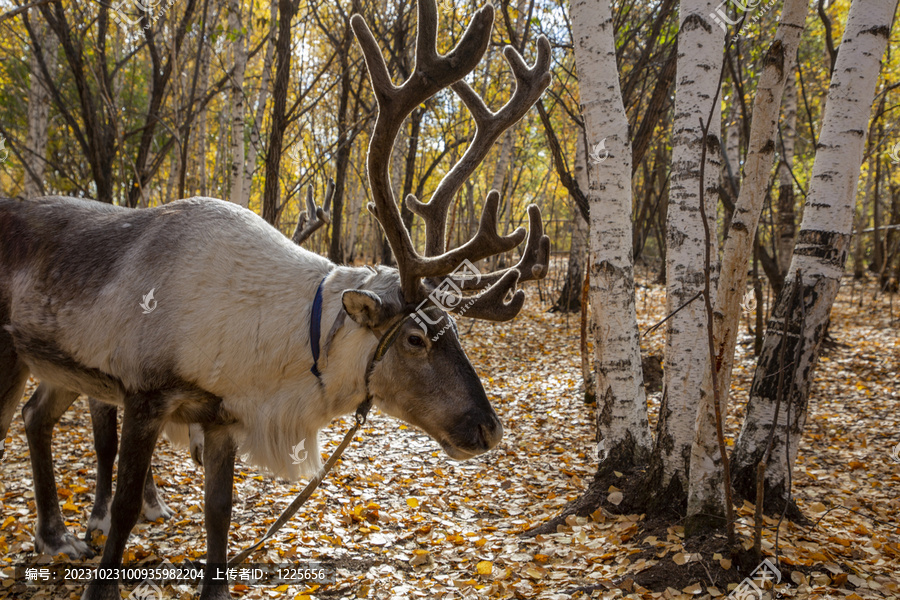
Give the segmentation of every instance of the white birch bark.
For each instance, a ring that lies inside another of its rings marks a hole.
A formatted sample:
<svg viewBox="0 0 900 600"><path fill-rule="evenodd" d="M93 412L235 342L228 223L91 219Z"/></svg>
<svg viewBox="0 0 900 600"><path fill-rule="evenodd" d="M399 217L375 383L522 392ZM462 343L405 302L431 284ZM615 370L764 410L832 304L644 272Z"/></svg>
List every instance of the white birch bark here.
<svg viewBox="0 0 900 600"><path fill-rule="evenodd" d="M796 67L789 69L783 97L783 114L781 132L776 144L782 155L778 170L779 192L777 223L777 258L780 272L785 273L789 266L795 237L794 182L792 173L794 150L796 138L796 126L798 101L795 71Z"/></svg>
<svg viewBox="0 0 900 600"><path fill-rule="evenodd" d="M806 18L808 0L786 0L774 41L767 52L754 99L748 151L743 171L744 175L725 243L718 290L713 317L713 328L716 356L720 410L723 420L727 414L730 380L741 311L741 302L746 292L748 264L752 254L756 229L763 206L776 151L777 131L782 95L787 75L792 70ZM700 403L691 458L688 498L688 515L723 515L725 511L722 460L717 438L712 373L707 361L700 392ZM708 350L707 341L704 337L703 344Z"/></svg>
<svg viewBox="0 0 900 600"><path fill-rule="evenodd" d="M725 155L723 158L728 161L726 165L723 159L722 175L724 184L731 193L731 182L726 179L733 176L736 185L740 180L741 173L740 154L740 121L741 117L740 108L740 103L732 93L728 114L729 116L725 131Z"/></svg>
<svg viewBox="0 0 900 600"><path fill-rule="evenodd" d="M584 272L586 257L589 246L589 224L581 215L572 198L571 202L572 215L571 240L565 281L559 296L552 310L556 311L569 312L580 307L583 292ZM579 128L577 137L575 159L573 171L574 179L580 190L588 190L588 181L586 147L583 129ZM586 382L590 377L586 374Z"/></svg>
<svg viewBox="0 0 900 600"><path fill-rule="evenodd" d="M273 1L270 5L269 30L266 51L263 61L260 87L256 101L256 111L250 136L250 144L246 158L245 180L241 205L249 207L253 176L256 170L256 163L261 142L260 137L269 91L270 77L274 56L276 32L277 12L278 3Z"/></svg>
<svg viewBox="0 0 900 600"><path fill-rule="evenodd" d="M24 192L26 197L37 197L44 194L44 187L43 183L47 154L50 93L49 85L45 78L33 50L30 57L30 78L28 98L28 129L26 141L27 152L25 155L29 168L25 169ZM41 19L35 19L36 35L42 50L47 69L51 75L57 70L57 39L48 25Z"/></svg>
<svg viewBox="0 0 900 600"><path fill-rule="evenodd" d="M581 363L585 402L589 404L596 402L597 393L592 362L587 344L593 331L590 326L592 319L589 296L585 303L589 306L584 306L584 292L585 278L585 264L590 258L590 223L584 220L572 199L572 213L575 224L573 229L566 283L569 295L576 293L580 299L581 319ZM589 189L586 143L584 130L580 129L577 138L574 171L574 177L579 189L585 191ZM559 303L566 301L561 295Z"/></svg>
<svg viewBox="0 0 900 600"><path fill-rule="evenodd" d="M223 189L227 184L229 167L226 163L227 159L226 152L227 145L223 143L216 145L216 149L212 171L213 179L211 187L214 196L218 196L223 193ZM216 125L216 133L220 136L224 136L227 129L227 111L223 110L219 112L218 121Z"/></svg>
<svg viewBox="0 0 900 600"><path fill-rule="evenodd" d="M160 203L168 204L174 200L174 192L181 170L181 156L180 147L176 145L170 160L169 177L168 175L164 193L160 193L161 197ZM142 198L139 204L140 208L147 208L147 202L145 199L145 194L142 194Z"/></svg>
<svg viewBox="0 0 900 600"><path fill-rule="evenodd" d="M516 137L517 123L509 127L504 134L492 180L491 189L501 193L501 203L504 199L503 183L508 174ZM516 4L517 16L514 26L516 39L520 40L524 27L524 22L527 17L527 0L518 0ZM513 199L510 195L504 218L503 234L509 233L513 211ZM495 256L491 259L495 263L503 257Z"/></svg>
<svg viewBox="0 0 900 600"><path fill-rule="evenodd" d="M680 6L672 172L667 213L666 258L667 314L680 310L667 321L664 378L665 390L661 407L652 468L658 489L677 491L669 485L680 486L681 500L687 489L687 477L699 399L698 392L704 374L709 368L704 300L696 295L703 290L706 241L703 221L700 217L700 174L703 143L707 144L703 186L705 207L710 234L712 290L716 280L716 224L717 184L721 167L719 144L721 117L718 89L724 45L724 32L709 19L716 6L709 0L682 0ZM710 117L712 113L708 135L704 141L702 126Z"/></svg>
<svg viewBox="0 0 900 600"><path fill-rule="evenodd" d="M231 80L231 165L230 173L231 185L229 198L234 202L240 203L246 208L248 204L243 204L245 196L244 191L246 175L244 133L244 93L243 86L247 60L247 53L246 42L241 14L241 0L229 0L228 9L228 26L234 38L232 45L233 54L234 70Z"/></svg>
<svg viewBox="0 0 900 600"><path fill-rule="evenodd" d="M807 414L808 396L820 345L843 272L851 237L854 203L868 123L882 56L886 47L897 0L853 0L831 81L809 189L800 230L783 290L776 303L751 388L746 418L734 450L735 483L739 490L755 483L756 465L764 454L772 422L776 421L772 453L766 469L766 501L775 498L784 499L789 491L789 470L794 463ZM784 397L776 418L778 370L784 368ZM791 292L796 281L802 301L791 307ZM781 345L785 344L786 365L780 365Z"/></svg>
<svg viewBox="0 0 900 600"><path fill-rule="evenodd" d="M346 247L348 264L353 264L356 256L355 246L357 242L360 216L362 211L363 197L364 193L361 184L361 180L357 173L352 173L348 178L348 225Z"/></svg>
<svg viewBox="0 0 900 600"><path fill-rule="evenodd" d="M869 207L874 199L875 169L870 166L866 170L865 183L862 187L862 193L855 214L853 230L859 232L867 228L869 219L868 215ZM860 279L864 276L865 270L864 260L865 250L865 245L863 241L864 236L858 232L854 237L853 262L853 275L855 279ZM871 147L872 142L871 137L869 147Z"/></svg>
<svg viewBox="0 0 900 600"><path fill-rule="evenodd" d="M592 314L599 436L606 465L637 464L650 453L651 443L642 373L634 296L632 237L631 145L616 63L613 22L608 0L573 0L571 7L576 65L579 76L580 99L590 148L596 148L604 138L608 155L594 155L588 165L589 184L587 193L590 206L591 270L590 293Z"/></svg>
<svg viewBox="0 0 900 600"><path fill-rule="evenodd" d="M503 140L498 155L498 159L495 167L490 189L502 192L504 179L505 180L511 159L513 146L515 124L503 134Z"/></svg>

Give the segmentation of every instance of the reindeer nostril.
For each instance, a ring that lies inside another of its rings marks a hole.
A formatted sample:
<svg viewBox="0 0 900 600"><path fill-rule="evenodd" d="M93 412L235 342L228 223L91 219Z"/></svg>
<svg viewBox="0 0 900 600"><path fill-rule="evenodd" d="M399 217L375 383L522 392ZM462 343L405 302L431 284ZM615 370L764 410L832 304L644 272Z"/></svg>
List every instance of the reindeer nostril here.
<svg viewBox="0 0 900 600"><path fill-rule="evenodd" d="M489 446L488 442L489 436L486 425L480 424L477 430L476 435L476 445L481 448L487 449Z"/></svg>

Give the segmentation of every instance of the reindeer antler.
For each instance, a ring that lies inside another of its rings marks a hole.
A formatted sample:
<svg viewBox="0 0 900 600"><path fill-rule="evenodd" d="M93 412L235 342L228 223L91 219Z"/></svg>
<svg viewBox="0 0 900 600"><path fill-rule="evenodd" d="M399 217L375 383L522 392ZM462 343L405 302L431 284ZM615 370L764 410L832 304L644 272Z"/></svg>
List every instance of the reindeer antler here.
<svg viewBox="0 0 900 600"><path fill-rule="evenodd" d="M334 192L335 186L333 179L329 179L326 188L325 198L322 207L317 207L313 198L313 187L311 184L307 190L307 210L300 213L298 220L297 226L292 236L292 240L295 244L300 245L321 227L330 222L331 218L330 213L330 207Z"/></svg>
<svg viewBox="0 0 900 600"><path fill-rule="evenodd" d="M463 79L481 61L490 40L494 14L493 6L487 5L478 10L455 48L443 56L436 51L437 13L435 0L419 0L415 70L400 87L392 82L381 51L363 17L354 14L351 24L364 55L378 107L376 123L369 144L367 163L369 181L375 201L368 206L382 226L397 260L404 297L411 303L421 299L428 290L421 282L449 275L465 261L473 262L512 250L526 238L526 231L521 227L505 237L499 234L497 224L500 196L493 190L486 198L478 230L473 238L459 247L445 252L446 221L452 200L463 184L483 160L500 135L524 116L550 83L550 44L543 35L538 40L538 57L530 68L514 48L504 47L504 55L516 78L516 88L510 100L497 112L492 112ZM452 88L471 112L476 123L476 134L466 152L439 184L428 203L421 203L413 194L407 197L408 204L426 223L426 247L424 257L417 252L401 219L390 181L389 166L394 142L404 120L414 108L447 87ZM471 317L492 320L509 320L518 313L524 300L524 291L516 291L509 303L504 301L519 281L544 277L549 257L549 238L543 234L540 209L533 204L529 209L530 234L520 262L513 268L470 279L449 279L463 283L461 290L490 288L468 303L450 302L454 309Z"/></svg>

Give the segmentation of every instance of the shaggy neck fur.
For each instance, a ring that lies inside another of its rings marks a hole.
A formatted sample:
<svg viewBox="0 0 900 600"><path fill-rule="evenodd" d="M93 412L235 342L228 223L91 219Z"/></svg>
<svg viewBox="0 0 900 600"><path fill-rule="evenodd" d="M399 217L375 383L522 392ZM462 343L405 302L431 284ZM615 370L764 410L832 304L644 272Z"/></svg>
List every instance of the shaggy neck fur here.
<svg viewBox="0 0 900 600"><path fill-rule="evenodd" d="M400 312L403 306L397 270L380 267L376 270L341 266L334 268L324 277L320 343L323 351L319 359L321 382L310 371L313 356L301 364L296 387L282 385L275 395L276 401L271 400L262 405L271 410L261 412L259 403L226 403L225 408L241 421L236 428L241 452L247 454L250 461L271 471L278 476L293 480L300 476L311 476L322 466L317 438L318 431L335 418L353 412L366 398L365 374L378 342L378 334L346 317L340 296L346 290L357 289L370 291L378 295L387 306L391 314ZM305 439L307 458L298 465L292 463L291 449ZM308 348L309 311L305 311L304 317L297 325L306 330L306 344ZM332 339L326 339L338 319L342 320Z"/></svg>

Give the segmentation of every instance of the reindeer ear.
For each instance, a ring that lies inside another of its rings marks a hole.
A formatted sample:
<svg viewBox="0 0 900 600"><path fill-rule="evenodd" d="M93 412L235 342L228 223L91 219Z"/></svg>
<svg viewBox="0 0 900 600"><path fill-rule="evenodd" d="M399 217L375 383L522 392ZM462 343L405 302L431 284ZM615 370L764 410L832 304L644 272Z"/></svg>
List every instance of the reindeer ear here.
<svg viewBox="0 0 900 600"><path fill-rule="evenodd" d="M385 308L379 296L371 292L363 290L345 290L342 295L342 301L344 308L350 317L361 326L372 328L377 328L386 320Z"/></svg>

